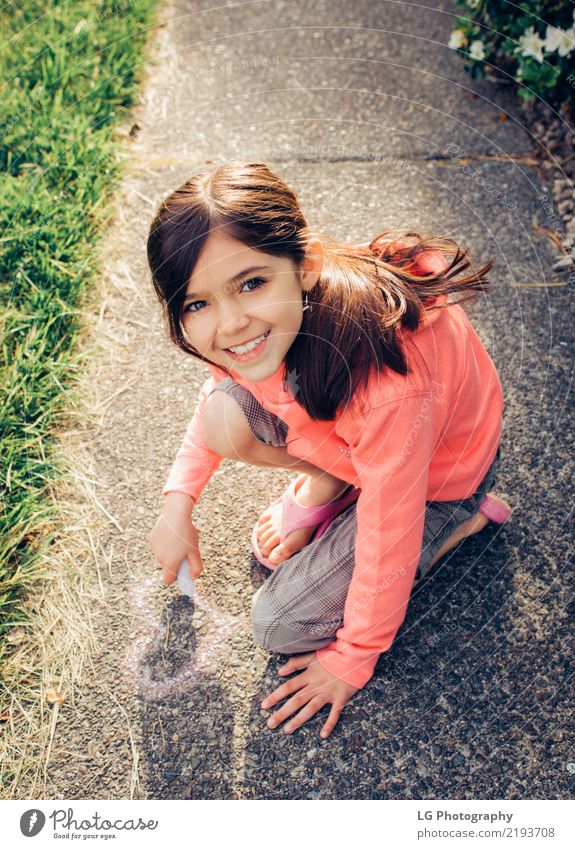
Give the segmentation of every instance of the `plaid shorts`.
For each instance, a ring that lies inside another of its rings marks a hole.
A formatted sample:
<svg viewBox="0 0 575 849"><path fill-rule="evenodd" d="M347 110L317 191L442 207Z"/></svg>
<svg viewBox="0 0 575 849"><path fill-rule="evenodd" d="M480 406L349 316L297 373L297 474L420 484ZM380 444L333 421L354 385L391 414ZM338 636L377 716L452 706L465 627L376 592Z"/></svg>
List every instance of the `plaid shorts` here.
<svg viewBox="0 0 575 849"><path fill-rule="evenodd" d="M335 518L321 538L310 543L274 570L252 598L252 625L256 642L271 651L288 654L313 651L331 642L342 624L346 599L355 563L356 503ZM467 499L456 501L431 501L426 504L422 551L415 578L416 583L426 575L435 554L455 529L477 512L483 498L494 486L499 459L499 451L475 493ZM287 425L278 417L264 409L249 391L229 377L216 385L213 391L220 390L230 394L244 412L253 434L262 443L278 447L286 446Z"/></svg>

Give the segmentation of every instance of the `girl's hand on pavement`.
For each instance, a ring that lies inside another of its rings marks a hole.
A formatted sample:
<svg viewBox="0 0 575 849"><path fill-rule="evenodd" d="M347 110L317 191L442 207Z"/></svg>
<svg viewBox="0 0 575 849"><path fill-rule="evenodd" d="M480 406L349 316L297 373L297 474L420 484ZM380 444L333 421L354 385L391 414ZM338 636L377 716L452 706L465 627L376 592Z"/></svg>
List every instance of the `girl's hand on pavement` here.
<svg viewBox="0 0 575 849"><path fill-rule="evenodd" d="M326 704L332 705L329 715L320 733L325 738L331 734L345 705L359 689L331 675L318 661L315 652L291 658L279 671L279 675L286 675L300 669L304 671L283 684L261 702L261 708L267 709L289 696L288 701L268 719L268 727L274 728L289 717L293 717L283 728L284 733L291 733L310 719Z"/></svg>

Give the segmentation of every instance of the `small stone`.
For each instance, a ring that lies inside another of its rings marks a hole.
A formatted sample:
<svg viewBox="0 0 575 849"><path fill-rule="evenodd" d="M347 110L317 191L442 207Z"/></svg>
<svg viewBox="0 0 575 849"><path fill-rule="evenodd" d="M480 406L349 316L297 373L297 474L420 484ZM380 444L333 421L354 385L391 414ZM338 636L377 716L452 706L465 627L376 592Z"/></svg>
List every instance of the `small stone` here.
<svg viewBox="0 0 575 849"><path fill-rule="evenodd" d="M571 256L563 256L558 260L554 263L553 268L554 271L570 268L573 263Z"/></svg>

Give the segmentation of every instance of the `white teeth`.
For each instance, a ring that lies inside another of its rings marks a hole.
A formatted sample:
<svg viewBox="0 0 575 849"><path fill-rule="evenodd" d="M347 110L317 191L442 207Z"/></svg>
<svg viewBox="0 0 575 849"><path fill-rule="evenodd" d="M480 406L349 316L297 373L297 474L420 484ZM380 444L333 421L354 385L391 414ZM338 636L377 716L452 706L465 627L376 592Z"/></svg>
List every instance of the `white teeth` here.
<svg viewBox="0 0 575 849"><path fill-rule="evenodd" d="M260 336L245 345L231 348L227 349L236 354L242 354L248 352L256 347L266 337L267 333L265 333Z"/></svg>

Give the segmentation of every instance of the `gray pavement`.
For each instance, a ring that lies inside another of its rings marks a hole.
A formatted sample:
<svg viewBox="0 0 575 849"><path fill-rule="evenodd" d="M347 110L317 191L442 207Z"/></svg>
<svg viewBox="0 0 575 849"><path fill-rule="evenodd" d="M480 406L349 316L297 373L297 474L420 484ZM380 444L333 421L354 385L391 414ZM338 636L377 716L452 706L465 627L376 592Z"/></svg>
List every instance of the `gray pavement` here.
<svg viewBox="0 0 575 849"><path fill-rule="evenodd" d="M459 57L446 47L455 5L390 2L254 2L213 10L207 2L173 2L159 36L157 59L135 119L140 127L121 197L121 223L110 240L106 262L110 275L122 268L138 285L109 301L108 329L122 342L100 371L103 396L133 378L130 391L119 395L103 430L90 436L99 482L98 497L124 530L102 529L101 549L112 552L113 570L106 582L111 601L95 613L99 649L72 714L59 726L49 773L53 797L238 798L358 799L571 798L575 788L566 763L575 760L573 745L573 513L574 483L572 370L575 292L551 271L557 250L536 227L544 224L542 170L529 164L536 151L512 92L469 80ZM255 648L249 632L250 597L267 574L250 558L249 535L257 515L291 478L288 472L271 472L225 461L206 490L196 512L206 569L198 605L155 587L153 562L144 540L158 512L160 490L193 409L204 370L168 346L151 293L144 252L147 229L157 202L205 161L221 157L265 161L297 190L312 228L338 239L362 242L385 227L403 226L456 237L480 258L494 257L493 294L474 303L470 313L501 374L506 400L502 462L498 490L515 507L511 523L502 529L491 527L447 557L414 592L405 621L391 650L381 657L375 676L347 707L330 739L320 741L321 716L290 737L267 729L258 702L281 681L274 672L282 659ZM97 741L98 759L69 756L84 751L87 738ZM129 718L130 742L117 701Z"/></svg>

